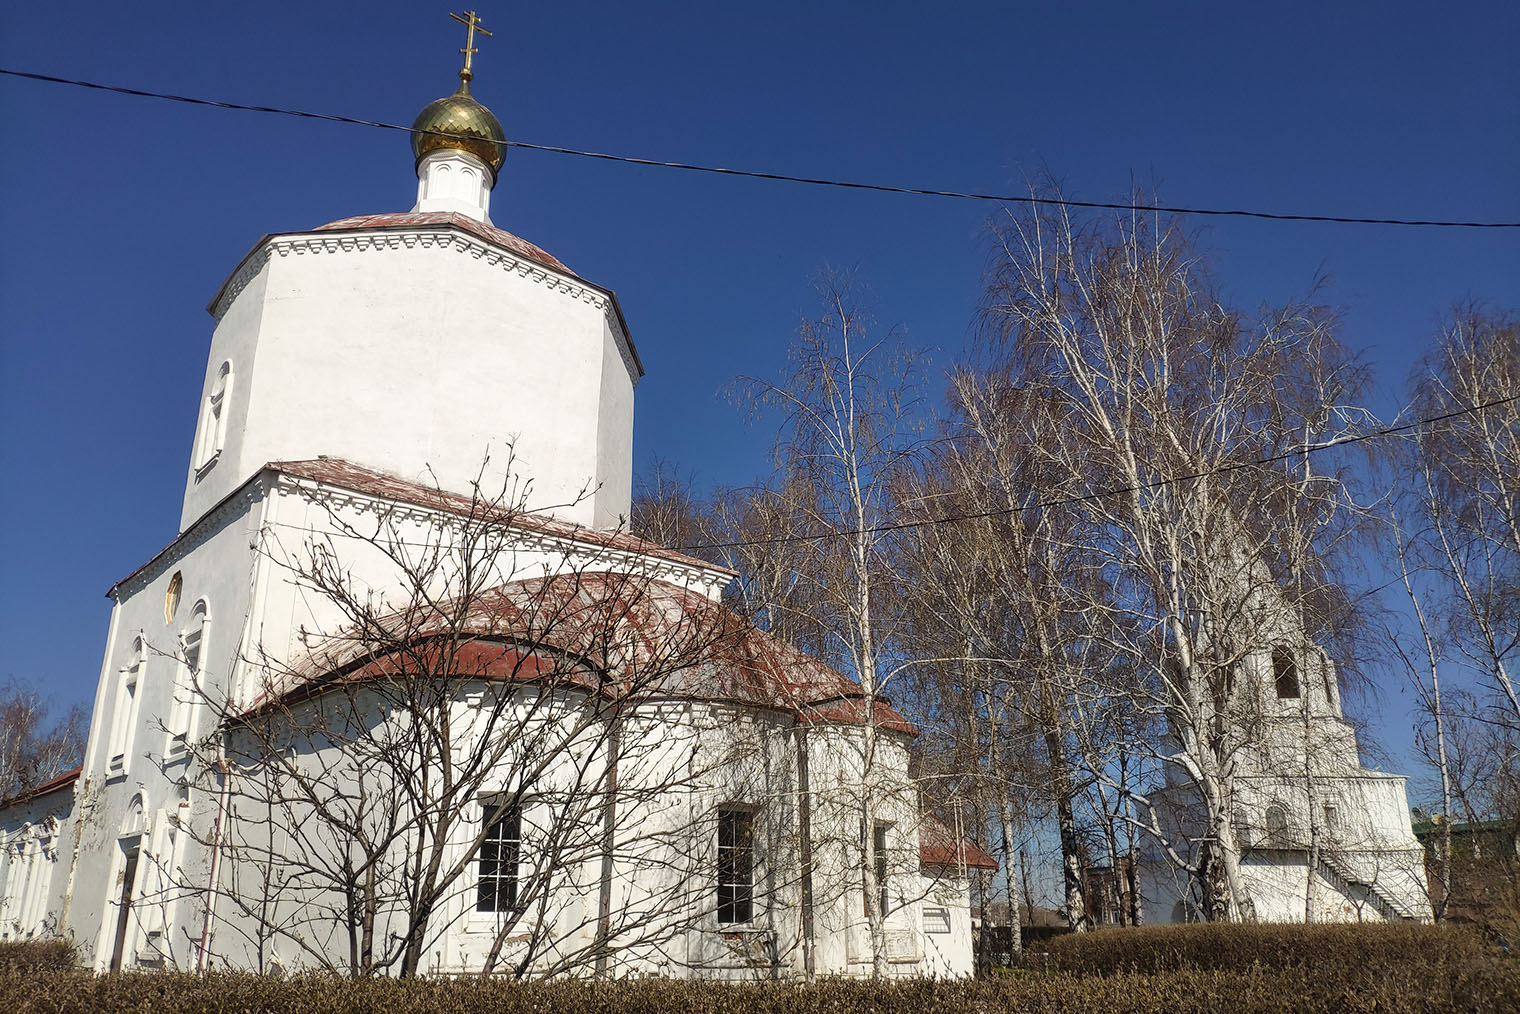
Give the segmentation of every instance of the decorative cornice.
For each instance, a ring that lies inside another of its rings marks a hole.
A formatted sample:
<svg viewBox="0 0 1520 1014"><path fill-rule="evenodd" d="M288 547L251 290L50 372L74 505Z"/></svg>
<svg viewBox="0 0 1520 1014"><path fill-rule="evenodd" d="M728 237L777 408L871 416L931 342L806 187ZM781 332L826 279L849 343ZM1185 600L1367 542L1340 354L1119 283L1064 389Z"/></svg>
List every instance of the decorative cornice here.
<svg viewBox="0 0 1520 1014"><path fill-rule="evenodd" d="M380 230L330 231L266 236L236 268L207 309L219 324L229 307L274 255L284 257L357 252L432 249L462 253L600 309L613 336L626 368L636 387L643 370L635 355L612 293L572 276L562 274L449 225L438 224Z"/></svg>
<svg viewBox="0 0 1520 1014"><path fill-rule="evenodd" d="M135 593L162 575L169 567L182 560L222 528L225 522L243 513L265 497L265 491L257 475L219 502L194 522L171 543L130 574L113 585L107 594L118 601Z"/></svg>
<svg viewBox="0 0 1520 1014"><path fill-rule="evenodd" d="M226 311L257 274L261 272L270 258L271 246L270 242L271 238L266 236L239 264L225 282L207 309L212 315L216 323L220 323Z"/></svg>

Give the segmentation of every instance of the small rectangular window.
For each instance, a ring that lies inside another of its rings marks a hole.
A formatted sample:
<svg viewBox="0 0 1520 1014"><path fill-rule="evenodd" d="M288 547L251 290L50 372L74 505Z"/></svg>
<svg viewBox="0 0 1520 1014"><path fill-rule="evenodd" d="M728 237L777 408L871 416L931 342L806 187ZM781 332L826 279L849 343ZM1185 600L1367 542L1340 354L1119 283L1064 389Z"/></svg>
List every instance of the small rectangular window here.
<svg viewBox="0 0 1520 1014"><path fill-rule="evenodd" d="M717 885L718 919L719 924L746 923L751 921L753 914L753 813L747 810L721 808L718 812L717 845Z"/></svg>
<svg viewBox="0 0 1520 1014"><path fill-rule="evenodd" d="M517 906L518 870L521 846L521 819L520 808L514 804L499 812L500 803L489 802L482 805L482 820L488 824L477 858L478 874L477 911L492 912L509 912Z"/></svg>

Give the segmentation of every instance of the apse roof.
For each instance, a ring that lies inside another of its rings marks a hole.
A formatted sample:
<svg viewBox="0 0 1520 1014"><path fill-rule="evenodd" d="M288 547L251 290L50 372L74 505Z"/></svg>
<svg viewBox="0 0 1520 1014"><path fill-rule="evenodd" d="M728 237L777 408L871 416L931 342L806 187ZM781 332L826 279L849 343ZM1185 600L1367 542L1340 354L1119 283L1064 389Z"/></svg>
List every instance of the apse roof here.
<svg viewBox="0 0 1520 1014"><path fill-rule="evenodd" d="M609 698L733 702L794 714L801 724L866 724L862 686L822 662L774 638L696 590L634 573L572 571L506 583L475 596L467 603L443 602L422 616L414 609L369 619L367 637L338 631L292 664L284 687L268 687L265 698L289 699L337 683L401 677L425 658L436 664L434 671L483 680L533 681L549 676ZM876 726L912 735L918 731L880 695L875 704ZM434 656L418 645L437 644Z"/></svg>

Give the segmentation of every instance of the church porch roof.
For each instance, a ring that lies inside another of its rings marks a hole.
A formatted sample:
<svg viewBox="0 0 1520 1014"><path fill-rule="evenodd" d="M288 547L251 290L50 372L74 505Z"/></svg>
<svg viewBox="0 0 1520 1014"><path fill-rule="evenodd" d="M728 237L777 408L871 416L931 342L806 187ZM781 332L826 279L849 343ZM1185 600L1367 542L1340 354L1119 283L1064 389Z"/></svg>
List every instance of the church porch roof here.
<svg viewBox="0 0 1520 1014"><path fill-rule="evenodd" d="M969 867L978 869L997 870L1000 866L990 854L968 841L959 838L951 828L926 812L921 818L919 831L921 864L928 866L959 866L962 861Z"/></svg>
<svg viewBox="0 0 1520 1014"><path fill-rule="evenodd" d="M13 807L73 786L82 773L82 765L9 799L0 800L0 809Z"/></svg>

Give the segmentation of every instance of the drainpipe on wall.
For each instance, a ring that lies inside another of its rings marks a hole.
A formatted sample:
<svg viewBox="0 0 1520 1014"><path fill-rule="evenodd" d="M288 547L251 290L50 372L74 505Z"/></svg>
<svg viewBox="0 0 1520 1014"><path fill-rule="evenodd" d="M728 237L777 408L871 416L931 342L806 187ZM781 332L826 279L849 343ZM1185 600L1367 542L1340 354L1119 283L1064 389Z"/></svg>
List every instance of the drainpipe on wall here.
<svg viewBox="0 0 1520 1014"><path fill-rule="evenodd" d="M805 973L808 982L816 978L815 953L814 905L812 872L813 862L811 840L811 806L808 745L805 726L797 723L794 728L797 751L799 858L801 869L801 903L802 937Z"/></svg>
<svg viewBox="0 0 1520 1014"><path fill-rule="evenodd" d="M67 826L73 837L73 841L60 913L58 931L60 935L67 936L69 931L68 926L73 896L75 879L81 848L86 811L90 806L91 779L82 774L76 785L71 816Z"/></svg>
<svg viewBox="0 0 1520 1014"><path fill-rule="evenodd" d="M604 977L607 971L610 936L610 917L616 818L616 801L618 782L618 762L620 750L620 705L615 705L611 713L608 735L608 751L607 794L604 810L603 846L599 895L595 969L597 977Z"/></svg>
<svg viewBox="0 0 1520 1014"><path fill-rule="evenodd" d="M207 900L198 950L196 967L197 975L204 972L215 906L218 895L217 882L225 813L230 789L230 770L225 760L223 750L219 744L216 763L221 782L208 877Z"/></svg>

